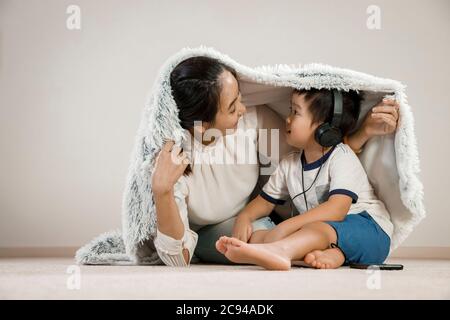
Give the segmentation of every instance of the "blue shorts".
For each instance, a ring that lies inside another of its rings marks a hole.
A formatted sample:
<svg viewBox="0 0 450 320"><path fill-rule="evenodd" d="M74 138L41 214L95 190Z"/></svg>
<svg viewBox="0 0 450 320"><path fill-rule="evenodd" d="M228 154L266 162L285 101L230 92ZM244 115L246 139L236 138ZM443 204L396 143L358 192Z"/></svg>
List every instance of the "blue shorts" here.
<svg viewBox="0 0 450 320"><path fill-rule="evenodd" d="M364 211L358 214L348 214L344 220L339 222L333 221L327 221L326 223L333 227L337 235L337 245L341 250L345 256L345 263L378 264L382 264L386 259L390 250L390 238L367 212Z"/></svg>

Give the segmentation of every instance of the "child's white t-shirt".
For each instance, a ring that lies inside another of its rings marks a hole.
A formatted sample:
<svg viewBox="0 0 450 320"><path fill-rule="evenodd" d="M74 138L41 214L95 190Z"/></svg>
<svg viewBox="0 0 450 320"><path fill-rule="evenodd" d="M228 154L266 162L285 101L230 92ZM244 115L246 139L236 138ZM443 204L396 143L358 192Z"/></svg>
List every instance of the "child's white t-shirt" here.
<svg viewBox="0 0 450 320"><path fill-rule="evenodd" d="M336 194L343 194L352 198L352 204L348 214L356 214L366 210L390 238L393 233L393 225L385 205L376 196L365 171L358 158L348 145L341 143L330 150L317 161L307 164L304 156L303 151L293 152L287 155L281 162L261 191L261 196L268 201L275 204L283 204L288 197L295 198L293 202L299 213L303 213L307 211L304 195L297 195L307 189L306 196L308 208L311 209L328 200L329 196ZM304 182L302 187L302 167L303 171Z"/></svg>

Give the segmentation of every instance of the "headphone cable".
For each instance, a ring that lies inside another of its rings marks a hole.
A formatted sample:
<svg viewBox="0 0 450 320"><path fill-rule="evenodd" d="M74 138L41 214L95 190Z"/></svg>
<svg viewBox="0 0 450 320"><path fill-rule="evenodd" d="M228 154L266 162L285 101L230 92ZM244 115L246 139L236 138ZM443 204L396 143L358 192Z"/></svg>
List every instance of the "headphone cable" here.
<svg viewBox="0 0 450 320"><path fill-rule="evenodd" d="M305 191L304 184L304 167L302 162L302 190L304 191L294 196L291 200L291 217L293 217L293 208L292 206L294 202L295 198L303 194L306 207L306 208L308 212L309 208L308 203L306 198L306 194L312 187L315 183L319 175L324 162L323 163L324 151L325 147L322 147L322 153L321 164L317 173L312 183L308 189L306 190Z"/></svg>

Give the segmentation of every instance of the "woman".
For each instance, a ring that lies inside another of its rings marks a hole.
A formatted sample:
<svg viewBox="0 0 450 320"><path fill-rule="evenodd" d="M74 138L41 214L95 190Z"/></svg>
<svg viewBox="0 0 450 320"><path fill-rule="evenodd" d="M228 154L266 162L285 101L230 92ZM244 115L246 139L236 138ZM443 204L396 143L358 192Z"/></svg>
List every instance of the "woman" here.
<svg viewBox="0 0 450 320"><path fill-rule="evenodd" d="M248 203L259 176L259 166L258 162L232 163L223 164L215 162L215 155L220 152L231 158L237 158L243 153L258 154L258 136L253 134L257 128L271 129L273 128L284 129L284 123L273 111L263 106L247 108L242 104L236 72L231 68L214 59L206 57L193 57L180 63L171 73L171 83L172 93L179 110L180 125L186 130L186 141L181 148L168 141L158 155L152 177L152 189L157 217L157 233L154 243L161 260L168 266L188 266L194 254L204 262L231 263L215 249L215 242L223 235L232 236L236 214ZM395 131L398 118L398 104L392 100L386 100L374 107L373 114L369 112L359 130L345 140L353 150L360 150L367 140L376 135L388 134ZM270 218L266 217L253 222L252 231L269 229L273 223ZM245 138L250 142L250 146L241 144L237 146L229 141L237 136ZM212 139L209 135L212 129L215 133ZM281 150L280 155L286 154L286 150Z"/></svg>

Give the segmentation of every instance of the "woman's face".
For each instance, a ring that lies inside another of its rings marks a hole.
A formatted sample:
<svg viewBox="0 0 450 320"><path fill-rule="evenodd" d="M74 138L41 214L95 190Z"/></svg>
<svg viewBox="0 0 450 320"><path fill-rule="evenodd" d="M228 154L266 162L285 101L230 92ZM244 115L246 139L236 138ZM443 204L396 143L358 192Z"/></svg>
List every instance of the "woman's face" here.
<svg viewBox="0 0 450 320"><path fill-rule="evenodd" d="M223 71L219 78L221 85L221 90L218 110L213 123L211 123L209 128L219 129L223 135L233 133L237 127L240 117L246 112L246 108L241 101L241 96L237 79L228 71Z"/></svg>

